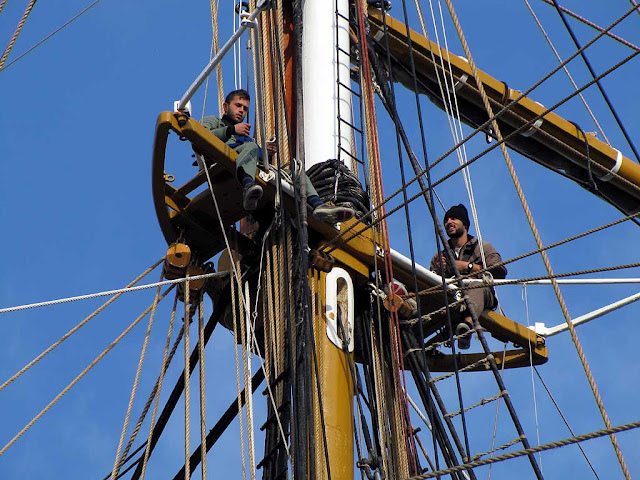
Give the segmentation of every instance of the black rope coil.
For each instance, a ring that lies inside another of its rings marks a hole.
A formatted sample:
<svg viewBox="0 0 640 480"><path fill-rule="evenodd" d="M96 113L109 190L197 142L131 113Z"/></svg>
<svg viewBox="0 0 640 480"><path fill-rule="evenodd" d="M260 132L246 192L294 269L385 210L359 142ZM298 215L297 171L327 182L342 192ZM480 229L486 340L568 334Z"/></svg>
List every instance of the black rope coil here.
<svg viewBox="0 0 640 480"><path fill-rule="evenodd" d="M326 161L312 166L307 172L308 177L317 191L320 198L325 202L332 202L337 205L353 208L355 210L357 219L363 217L370 209L370 204L369 195L364 191L358 178L343 162L336 159L330 159Z"/></svg>

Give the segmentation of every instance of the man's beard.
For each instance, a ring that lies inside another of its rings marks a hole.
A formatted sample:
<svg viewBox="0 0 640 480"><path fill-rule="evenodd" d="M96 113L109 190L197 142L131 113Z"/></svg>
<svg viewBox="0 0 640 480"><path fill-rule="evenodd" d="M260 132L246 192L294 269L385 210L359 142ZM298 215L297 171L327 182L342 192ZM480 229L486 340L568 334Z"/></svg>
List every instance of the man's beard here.
<svg viewBox="0 0 640 480"><path fill-rule="evenodd" d="M463 234L464 232L462 228L458 229L455 230L455 231L451 233L447 232L449 238L455 239L460 238Z"/></svg>

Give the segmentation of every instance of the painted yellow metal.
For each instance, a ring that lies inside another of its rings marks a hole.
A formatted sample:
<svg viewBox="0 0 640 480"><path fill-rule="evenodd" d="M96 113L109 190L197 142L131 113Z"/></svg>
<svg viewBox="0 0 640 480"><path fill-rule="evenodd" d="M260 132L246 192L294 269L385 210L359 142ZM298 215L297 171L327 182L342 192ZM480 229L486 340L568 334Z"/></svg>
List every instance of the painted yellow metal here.
<svg viewBox="0 0 640 480"><path fill-rule="evenodd" d="M552 112L545 113L547 108L527 97L521 97L521 92L511 89L504 83L484 72L480 72L480 78L489 97L494 103L503 106L513 103L498 119L514 129L523 129L512 141L525 141L545 148L540 155L530 152L525 155L546 166L565 171L572 176L579 172L578 176L585 177L590 158L593 175L606 183L614 192L607 192L608 200L629 215L640 210L640 165L625 157L622 153L601 141L591 134L584 136L577 126ZM417 77L437 81L437 75L443 76L441 61L452 72L458 98L464 100L467 106L476 112L485 111L467 60L439 47L415 31L409 30L413 49ZM387 27L389 47L396 62L409 69L408 41L406 25L387 15L384 21L378 10L370 10L371 35L381 42L385 22ZM470 115L462 102L460 108L463 115ZM407 87L413 88L412 82L405 82ZM616 201L616 193L623 195ZM585 142L589 144L588 155ZM524 126L531 121L531 126ZM550 160L553 155L558 157Z"/></svg>
<svg viewBox="0 0 640 480"><path fill-rule="evenodd" d="M326 295L326 273L310 269L309 276L314 300L314 331L316 339L316 350L318 354L318 369L323 410L331 478L350 480L354 477L354 451L353 410L354 384L349 362L353 362L353 354L348 354L331 342L327 336ZM322 431L319 412L318 392L314 387L314 402L315 422L317 479L328 479L325 463L324 442L322 442Z"/></svg>

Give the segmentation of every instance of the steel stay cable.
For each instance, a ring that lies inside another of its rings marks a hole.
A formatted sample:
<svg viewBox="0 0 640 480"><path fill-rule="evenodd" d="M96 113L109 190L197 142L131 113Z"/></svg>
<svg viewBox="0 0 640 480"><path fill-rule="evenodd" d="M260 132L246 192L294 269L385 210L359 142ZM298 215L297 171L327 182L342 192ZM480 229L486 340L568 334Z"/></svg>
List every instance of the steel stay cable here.
<svg viewBox="0 0 640 480"><path fill-rule="evenodd" d="M636 148L616 110L612 104L604 88L599 81L595 82L603 98L620 129L624 137L629 145L635 156L636 160L640 162L640 155ZM575 34L569 24L564 13L560 8L556 0L552 0L555 7L574 43L577 49L581 49L580 44ZM581 51L580 54L592 77L595 79L596 75L595 71L592 66L584 51Z"/></svg>
<svg viewBox="0 0 640 480"><path fill-rule="evenodd" d="M147 289L151 289L160 286L174 285L180 283L185 283L186 277L170 280L166 280L144 285L127 287L120 289L106 291L90 294L64 298L55 300L4 308L0 309L0 314L23 310L67 303L83 300L123 293L134 292ZM193 276L190 277L192 281L194 280L214 278L229 275L229 272L225 271ZM152 269L165 259L163 258L156 263ZM133 285L135 281L130 284Z"/></svg>
<svg viewBox="0 0 640 480"><path fill-rule="evenodd" d="M623 38L611 32L606 30L598 25L585 18L570 10L560 5L560 9L564 12L583 23L600 32L604 32L605 35L628 47L637 51L639 51L640 47L639 47ZM541 0L549 5L553 6L552 0ZM631 4L637 7L637 5L634 0L630 0Z"/></svg>
<svg viewBox="0 0 640 480"><path fill-rule="evenodd" d="M571 435L575 437L575 434L561 410L555 399L541 376L537 368L534 365L533 369L537 375L550 398L552 402L556 408L564 423ZM591 463L580 443L576 443L578 447L582 453L586 461L593 472L596 479L600 479L594 467Z"/></svg>
<svg viewBox="0 0 640 480"><path fill-rule="evenodd" d="M553 52L559 62L562 62L562 58L553 44L549 36L533 9L528 0L524 0L524 1L534 20ZM603 129L597 120L594 114L590 108L584 96L580 92L579 96L596 127L603 137L604 141L609 145L611 145ZM573 77L570 73L566 65L563 68L563 69L575 90L579 88Z"/></svg>
<svg viewBox="0 0 640 480"><path fill-rule="evenodd" d="M146 446L146 442L143 442L139 447L134 450L131 454L126 457L122 463L124 465ZM142 460L142 455L134 461L130 467L121 472L117 478L119 478L125 474L130 468L138 463ZM109 480L111 473L109 472L106 476L101 479L103 480Z"/></svg>
<svg viewBox="0 0 640 480"><path fill-rule="evenodd" d="M583 351L562 294L557 283L552 281L553 288L569 329L571 336L595 399L606 427L610 428L611 424L598 389ZM479 75L451 0L446 0L447 6L461 42L474 77L478 86L487 113L491 117L493 112ZM542 248L543 244L536 225L523 192L505 144L501 144L501 148L506 164L527 219L538 248ZM615 436L611 434L610 439L625 478L630 479L630 475L623 456ZM546 252L541 252L541 257L550 276L554 274ZM502 140L499 126L495 119L492 123L493 132L498 140ZM533 469L538 468L531 456ZM527 442L523 439L523 446L527 447Z"/></svg>
<svg viewBox="0 0 640 480"><path fill-rule="evenodd" d="M17 434L0 450L0 457L10 447L23 435L54 405L108 353L141 321L152 308L152 305L145 309L141 315L137 318L101 353L77 376L45 407ZM171 286L160 296L158 301L160 301L175 287Z"/></svg>
<svg viewBox="0 0 640 480"><path fill-rule="evenodd" d="M118 474L121 467L123 458L126 454L121 457L121 453L133 406L138 386L143 364L146 354L148 344L156 313L160 292L162 287L158 286L156 290L151 312L140 355L138 364L135 375L130 397L125 416L115 458L111 476L111 480L114 480ZM160 282L164 277L164 270L160 276Z"/></svg>
<svg viewBox="0 0 640 480"><path fill-rule="evenodd" d="M440 476L467 469L491 464L508 460L522 456L562 447L612 434L619 433L640 427L640 421L630 423L577 436L513 452L490 458L478 460L454 467L440 470L427 474L411 477L404 480L422 480Z"/></svg>
<svg viewBox="0 0 640 480"><path fill-rule="evenodd" d="M121 292L106 302L91 314L64 335L60 339L45 350L17 372L0 386L0 391L13 382L47 355L73 334L98 314L119 297L123 292ZM141 274L128 284L126 288L131 287L154 269L164 260L160 259L147 269Z"/></svg>

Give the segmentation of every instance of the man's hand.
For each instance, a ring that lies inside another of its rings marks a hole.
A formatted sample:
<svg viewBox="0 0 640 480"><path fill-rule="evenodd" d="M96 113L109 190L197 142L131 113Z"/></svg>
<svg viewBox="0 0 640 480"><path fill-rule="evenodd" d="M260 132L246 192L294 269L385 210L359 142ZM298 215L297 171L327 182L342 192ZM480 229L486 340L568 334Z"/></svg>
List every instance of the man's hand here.
<svg viewBox="0 0 640 480"><path fill-rule="evenodd" d="M234 125L235 133L237 135L239 135L250 136L251 124L245 123L239 123Z"/></svg>
<svg viewBox="0 0 640 480"><path fill-rule="evenodd" d="M442 255L441 254L440 260L435 262L435 270L438 274L442 275L445 270L446 270L447 264L446 258Z"/></svg>
<svg viewBox="0 0 640 480"><path fill-rule="evenodd" d="M273 157L273 156L277 151L277 145L275 141L275 140L271 141L268 141L266 144L267 153L269 158Z"/></svg>

